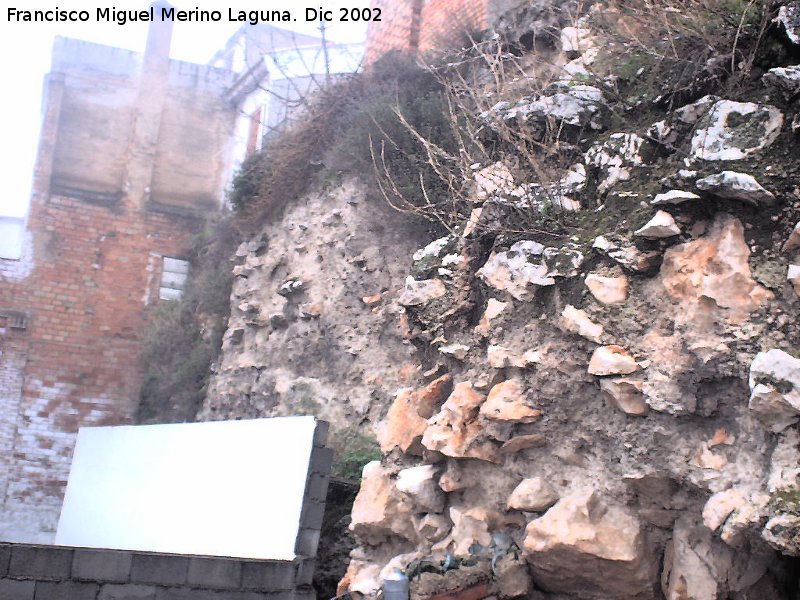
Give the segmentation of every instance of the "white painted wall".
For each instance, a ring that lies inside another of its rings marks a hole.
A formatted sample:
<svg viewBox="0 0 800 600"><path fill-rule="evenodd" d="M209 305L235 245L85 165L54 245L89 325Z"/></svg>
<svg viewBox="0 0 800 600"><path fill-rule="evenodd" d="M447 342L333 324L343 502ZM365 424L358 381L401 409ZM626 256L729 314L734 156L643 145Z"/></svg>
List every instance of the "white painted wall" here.
<svg viewBox="0 0 800 600"><path fill-rule="evenodd" d="M163 425L80 428L55 543L59 545L263 559L293 560L316 423L314 417L287 417L283 418Z"/></svg>

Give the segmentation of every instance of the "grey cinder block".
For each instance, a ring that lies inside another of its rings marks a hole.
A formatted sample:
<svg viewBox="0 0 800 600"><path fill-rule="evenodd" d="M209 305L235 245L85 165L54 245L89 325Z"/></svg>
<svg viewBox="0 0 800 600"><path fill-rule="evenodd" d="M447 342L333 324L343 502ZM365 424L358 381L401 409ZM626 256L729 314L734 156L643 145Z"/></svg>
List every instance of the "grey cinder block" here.
<svg viewBox="0 0 800 600"><path fill-rule="evenodd" d="M78 580L90 580L108 582L127 582L130 576L132 560L132 553L112 551L76 549L74 554L72 566L72 578Z"/></svg>
<svg viewBox="0 0 800 600"><path fill-rule="evenodd" d="M33 600L34 594L35 582L31 580L24 581L20 580L0 579L0 600Z"/></svg>
<svg viewBox="0 0 800 600"><path fill-rule="evenodd" d="M16 578L26 578L46 580L58 580L69 579L73 555L73 550L64 548L52 547L24 546L13 546L9 565L8 576Z"/></svg>
<svg viewBox="0 0 800 600"><path fill-rule="evenodd" d="M200 558L190 558L188 573L188 584L219 589L237 589L241 586L242 572L242 565L240 561L222 559Z"/></svg>
<svg viewBox="0 0 800 600"><path fill-rule="evenodd" d="M189 559L184 557L161 555L133 554L130 582L169 585L181 585L186 583L188 570Z"/></svg>
<svg viewBox="0 0 800 600"><path fill-rule="evenodd" d="M69 581L55 582L44 582L40 581L36 583L34 600L95 600L99 589L99 585L95 583L85 583Z"/></svg>
<svg viewBox="0 0 800 600"><path fill-rule="evenodd" d="M97 600L155 600L156 596L156 587L132 584L108 584L102 586Z"/></svg>
<svg viewBox="0 0 800 600"><path fill-rule="evenodd" d="M294 587L295 565L290 562L262 561L264 562L244 562L242 573L242 588L249 590L262 590L272 592L287 590L292 590Z"/></svg>

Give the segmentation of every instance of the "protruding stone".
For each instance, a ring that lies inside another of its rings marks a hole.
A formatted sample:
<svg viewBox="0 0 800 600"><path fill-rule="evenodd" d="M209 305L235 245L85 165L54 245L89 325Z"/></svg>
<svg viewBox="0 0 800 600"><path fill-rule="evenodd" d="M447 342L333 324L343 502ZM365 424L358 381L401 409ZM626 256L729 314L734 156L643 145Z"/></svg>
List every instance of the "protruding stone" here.
<svg viewBox="0 0 800 600"><path fill-rule="evenodd" d="M445 375L432 382L422 390L403 389L399 393L389 409L386 418L376 426L376 433L382 452L387 453L398 446L403 452L420 453L419 443L428 425L427 421L433 414L437 405L444 397L452 380L449 375Z"/></svg>
<svg viewBox="0 0 800 600"><path fill-rule="evenodd" d="M365 541L380 542L386 535L397 535L411 541L415 540L415 532L411 518L412 511L393 486L390 474L384 469L379 461L374 461L367 464L363 470L361 486L352 508L350 529L356 536Z"/></svg>
<svg viewBox="0 0 800 600"><path fill-rule="evenodd" d="M717 174L700 179L696 183L697 188L724 199L733 199L743 201L755 206L775 204L775 196L760 185L752 175L730 171L723 171Z"/></svg>
<svg viewBox="0 0 800 600"><path fill-rule="evenodd" d="M749 263L750 250L744 239L744 228L737 219L725 214L718 216L708 234L697 240L675 246L666 251L661 271L661 279L670 297L682 303L684 317L703 316L713 309L722 309L726 317L733 323L740 322L772 295L752 279Z"/></svg>
<svg viewBox="0 0 800 600"><path fill-rule="evenodd" d="M800 515L790 514L781 514L771 518L766 524L762 532L762 538L771 546L783 554L796 557L800 557Z"/></svg>
<svg viewBox="0 0 800 600"><path fill-rule="evenodd" d="M591 321L586 311L578 309L571 305L567 305L562 312L560 323L563 328L567 331L578 335L598 344L601 343L604 330L602 326Z"/></svg>
<svg viewBox="0 0 800 600"><path fill-rule="evenodd" d="M629 286L627 277L621 272L619 276L609 277L594 273L590 273L585 279L585 283L591 293L597 300L603 304L610 305L624 304L627 299Z"/></svg>
<svg viewBox="0 0 800 600"><path fill-rule="evenodd" d="M795 45L800 45L800 2L792 1L780 7L777 20L783 28L790 42Z"/></svg>
<svg viewBox="0 0 800 600"><path fill-rule="evenodd" d="M751 391L749 407L764 424L774 432L780 432L797 422L800 417L800 360L778 349L774 349L757 354L750 368L749 383Z"/></svg>
<svg viewBox="0 0 800 600"><path fill-rule="evenodd" d="M746 495L743 490L736 488L732 488L727 490L713 494L706 503L702 512L703 524L712 532L716 532L725 522L732 512L741 506L746 502Z"/></svg>
<svg viewBox="0 0 800 600"><path fill-rule="evenodd" d="M530 300L533 296L532 287L549 286L554 285L555 280L547 275L548 269L541 257L545 246L534 241L520 241L515 244L506 252L493 253L477 274L482 279L493 288L507 292L518 300Z"/></svg>
<svg viewBox="0 0 800 600"><path fill-rule="evenodd" d="M774 106L730 101L713 96L707 96L677 111L677 115L683 122L695 125L691 143L692 154L697 158L709 161L724 160L740 160L770 146L779 136L783 123L783 113Z"/></svg>
<svg viewBox="0 0 800 600"><path fill-rule="evenodd" d="M445 285L440 279L433 279L417 281L410 275L406 280L404 289L398 301L402 306L418 306L426 304L438 298L445 296L447 292Z"/></svg>
<svg viewBox="0 0 800 600"><path fill-rule="evenodd" d="M548 509L558 500L558 496L549 484L539 476L534 478L524 479L513 491L507 501L507 505L509 509L518 510L528 512L542 512Z"/></svg>
<svg viewBox="0 0 800 600"><path fill-rule="evenodd" d="M629 415L636 416L645 416L649 410L642 393L643 382L628 378L604 378L600 380L600 387L604 397L616 408Z"/></svg>
<svg viewBox="0 0 800 600"><path fill-rule="evenodd" d="M658 211L652 219L641 228L636 231L634 235L645 238L652 239L663 239L680 235L681 230L671 215L664 211Z"/></svg>
<svg viewBox="0 0 800 600"><path fill-rule="evenodd" d="M443 345L439 347L439 352L453 357L458 360L464 360L466 357L470 349L468 345L454 343L454 344Z"/></svg>
<svg viewBox="0 0 800 600"><path fill-rule="evenodd" d="M560 247L545 247L537 242L529 240L524 240L516 243L507 251L493 253L476 274L491 287L508 293L518 300L531 300L537 287L547 287L555 284L555 277L573 277L585 258L577 248L570 244Z"/></svg>
<svg viewBox="0 0 800 600"><path fill-rule="evenodd" d="M493 321L497 319L503 312L508 307L508 303L503 302L490 298L487 303L486 308L479 323L475 328L476 333L483 336L488 336L491 331Z"/></svg>
<svg viewBox="0 0 800 600"><path fill-rule="evenodd" d="M490 391L487 399L480 409L480 415L490 420L510 422L531 423L538 421L542 415L541 411L529 406L520 381L516 379L510 379L494 386Z"/></svg>
<svg viewBox="0 0 800 600"><path fill-rule="evenodd" d="M691 192L680 190L670 190L670 191L656 195L651 204L655 206L668 205L677 205L687 202L691 202L702 199L699 195Z"/></svg>
<svg viewBox="0 0 800 600"><path fill-rule="evenodd" d="M765 84L774 88L781 92L786 100L790 100L794 96L800 92L800 66L796 65L785 67L779 67L770 69L762 78Z"/></svg>
<svg viewBox="0 0 800 600"><path fill-rule="evenodd" d="M632 355L625 349L620 346L613 345L597 348L594 352L590 361L588 369L589 374L600 376L617 375L626 375L640 370L641 368Z"/></svg>
<svg viewBox="0 0 800 600"><path fill-rule="evenodd" d="M417 512L439 513L444 509L445 497L438 485L438 468L433 465L424 465L401 470L397 476L396 488L410 497L414 505L418 508Z"/></svg>
<svg viewBox="0 0 800 600"><path fill-rule="evenodd" d="M541 517L530 522L527 527L524 546L537 585L546 591L579 594L588 589L605 596L620 599L652 596L655 562L649 554L639 521L623 507L606 501L594 490L575 492L561 499Z"/></svg>
<svg viewBox="0 0 800 600"><path fill-rule="evenodd" d="M800 221L795 226L789 237L782 247L782 252L786 253L791 252L795 250L800 249Z"/></svg>
<svg viewBox="0 0 800 600"><path fill-rule="evenodd" d="M473 458L493 462L498 462L497 447L482 436L482 428L477 419L479 409L486 398L474 390L470 382L462 382L455 385L451 395L443 405L439 413L429 420L429 424L423 435L422 444L428 449L455 458Z"/></svg>
<svg viewBox="0 0 800 600"><path fill-rule="evenodd" d="M540 434L529 434L527 435L522 435L514 436L503 444L500 450L500 454L512 454L533 448L538 448L546 446L546 438Z"/></svg>

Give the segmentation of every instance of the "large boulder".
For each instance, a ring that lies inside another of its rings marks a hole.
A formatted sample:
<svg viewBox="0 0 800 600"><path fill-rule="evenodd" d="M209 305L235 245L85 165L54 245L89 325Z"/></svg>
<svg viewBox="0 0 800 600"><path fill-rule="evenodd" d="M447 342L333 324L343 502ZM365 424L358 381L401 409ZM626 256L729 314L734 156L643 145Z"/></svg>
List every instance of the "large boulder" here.
<svg viewBox="0 0 800 600"><path fill-rule="evenodd" d="M398 536L411 541L416 540L416 532L411 518L413 513L412 508L396 489L390 473L377 460L367 464L363 469L361 487L352 507L350 530L361 540L368 543L379 543L389 536Z"/></svg>
<svg viewBox="0 0 800 600"><path fill-rule="evenodd" d="M524 548L527 559L532 566L535 581L544 590L554 592L577 593L586 598L612 598L616 600L654 597L655 561L648 549L641 524L638 519L621 506L608 502L594 489L575 492L561 499L541 517L530 522L527 527Z"/></svg>
<svg viewBox="0 0 800 600"><path fill-rule="evenodd" d="M682 304L682 313L688 321L698 314L706 315L712 308L719 309L732 324L741 322L772 295L753 280L749 264L750 250L744 238L744 229L740 221L726 214L718 215L708 234L700 239L672 247L665 254L661 270L661 280L669 296Z"/></svg>

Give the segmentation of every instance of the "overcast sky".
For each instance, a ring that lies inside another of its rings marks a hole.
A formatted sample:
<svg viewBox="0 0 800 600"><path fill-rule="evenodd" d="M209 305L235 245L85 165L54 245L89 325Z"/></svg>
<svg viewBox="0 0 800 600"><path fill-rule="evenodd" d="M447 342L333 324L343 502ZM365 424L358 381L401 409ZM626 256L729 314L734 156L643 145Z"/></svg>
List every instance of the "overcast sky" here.
<svg viewBox="0 0 800 600"><path fill-rule="evenodd" d="M43 76L49 71L53 37L59 35L139 51L144 49L148 25L132 23L122 26L112 23L97 23L95 17L98 8L115 7L121 10L140 10L149 7L148 1L114 0L95 0L91 2L80 0L0 0L0 78L0 170L3 176L3 191L0 195L0 215L22 216L26 212L38 137ZM227 0L223 2L207 0L172 0L177 9L217 10L223 13L223 20L217 23L175 23L171 58L205 64L241 24L228 22L228 10L276 10L291 9L298 22L276 25L310 34L317 32L318 23L303 23L305 7L332 9L336 20L329 24L328 31L331 39L338 41L363 41L366 28L363 23L343 23L338 21L340 7L369 7L369 0ZM26 23L9 21L9 11L11 7L27 10L89 10L92 18L89 23Z"/></svg>

